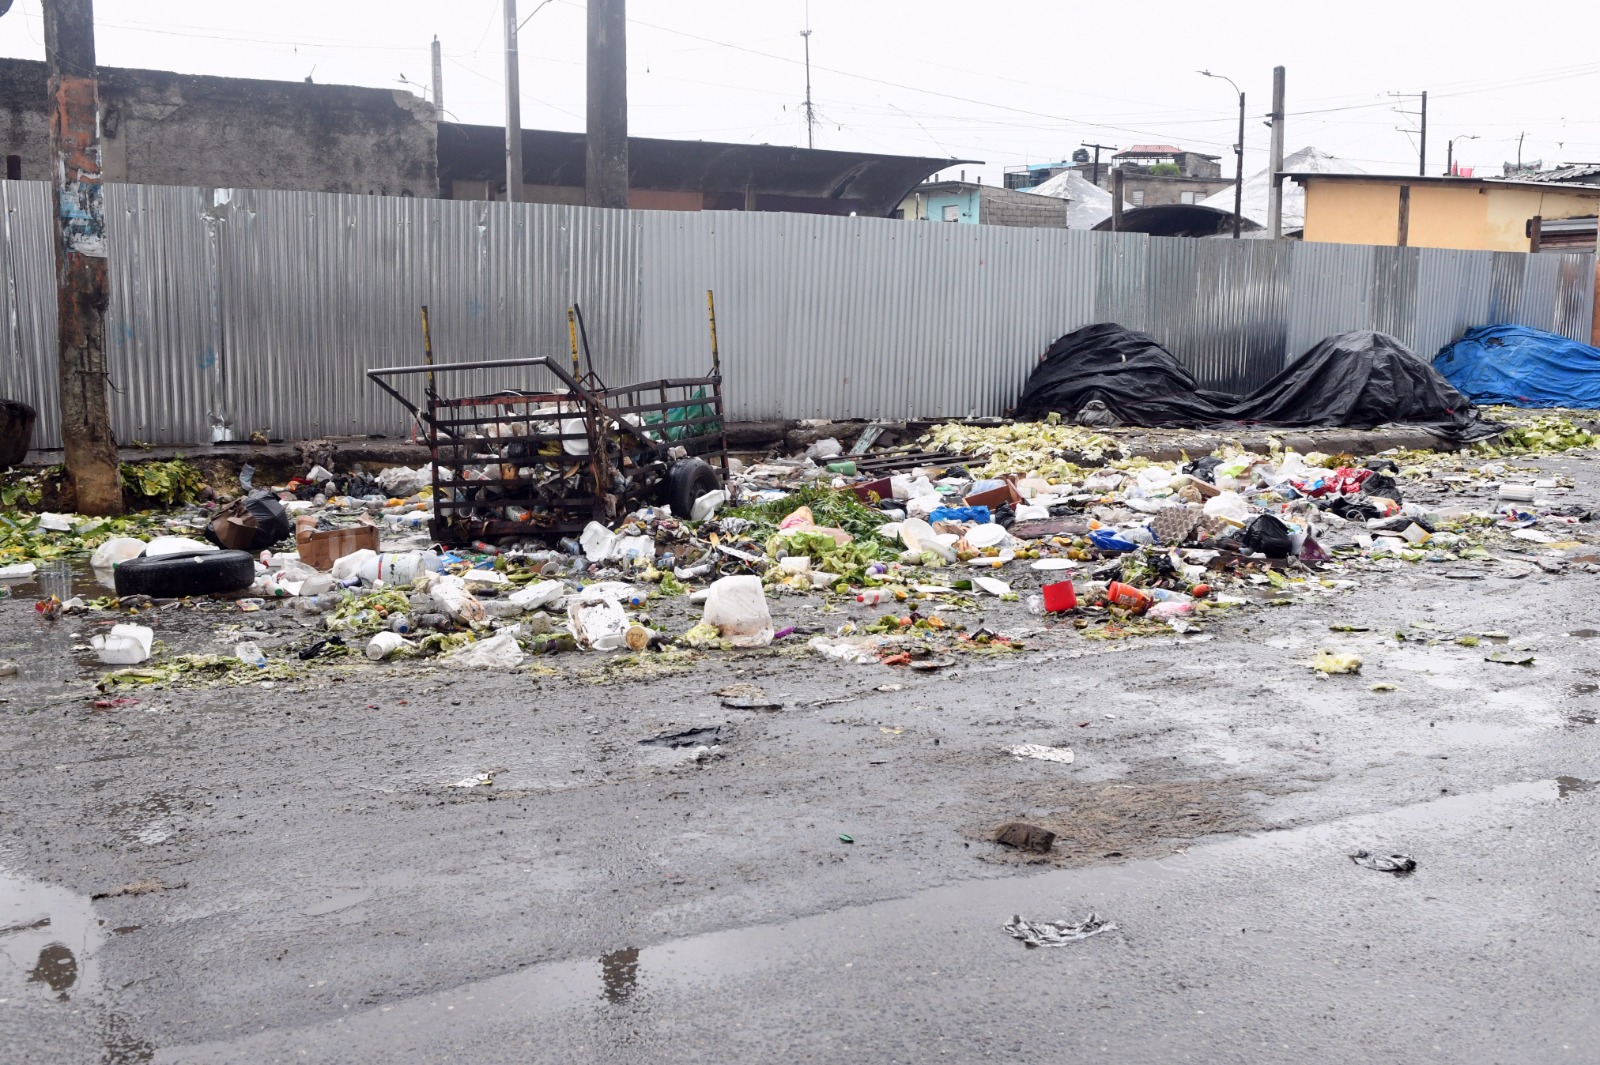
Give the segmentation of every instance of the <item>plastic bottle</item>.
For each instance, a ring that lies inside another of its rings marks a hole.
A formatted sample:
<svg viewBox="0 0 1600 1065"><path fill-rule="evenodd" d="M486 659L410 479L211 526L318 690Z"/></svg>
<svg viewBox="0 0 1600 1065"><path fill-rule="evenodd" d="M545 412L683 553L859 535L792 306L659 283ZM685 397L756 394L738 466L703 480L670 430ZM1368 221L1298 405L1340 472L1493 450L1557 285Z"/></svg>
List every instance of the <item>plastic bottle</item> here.
<svg viewBox="0 0 1600 1065"><path fill-rule="evenodd" d="M390 632L398 634L406 634L414 631L414 623L408 615L402 614L395 614L390 619L388 627Z"/></svg>
<svg viewBox="0 0 1600 1065"><path fill-rule="evenodd" d="M261 598L245 598L237 600L237 604L240 610L244 612L251 612L258 611L264 607L266 600Z"/></svg>
<svg viewBox="0 0 1600 1065"><path fill-rule="evenodd" d="M239 660L249 665L264 669L267 665L267 659L258 645L252 641L245 641L236 645L235 653Z"/></svg>
<svg viewBox="0 0 1600 1065"><path fill-rule="evenodd" d="M395 632L380 632L371 639L365 650L366 657L374 661L379 661L388 657L403 646L408 646L407 641L399 634Z"/></svg>
<svg viewBox="0 0 1600 1065"><path fill-rule="evenodd" d="M444 629L451 623L449 617L442 613L422 613L414 616L413 621L416 629Z"/></svg>
<svg viewBox="0 0 1600 1065"><path fill-rule="evenodd" d="M864 590L856 596L856 602L867 605L874 605L893 600L893 593L883 588L872 588Z"/></svg>
<svg viewBox="0 0 1600 1065"><path fill-rule="evenodd" d="M1042 595L1036 594L1028 597L1026 604L1028 612L1032 615L1037 616L1043 616L1047 613Z"/></svg>

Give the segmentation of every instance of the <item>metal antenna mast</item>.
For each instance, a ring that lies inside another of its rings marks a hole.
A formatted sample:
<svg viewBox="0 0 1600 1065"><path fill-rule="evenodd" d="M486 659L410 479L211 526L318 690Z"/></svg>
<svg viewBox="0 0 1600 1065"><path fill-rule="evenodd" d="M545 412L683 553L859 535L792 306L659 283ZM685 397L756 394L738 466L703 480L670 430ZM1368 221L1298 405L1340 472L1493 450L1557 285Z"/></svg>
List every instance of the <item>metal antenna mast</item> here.
<svg viewBox="0 0 1600 1065"><path fill-rule="evenodd" d="M806 93L804 104L805 116L807 127L808 148L814 148L815 111L812 97L810 53L809 48L809 39L812 32L809 27L801 32L805 45Z"/></svg>

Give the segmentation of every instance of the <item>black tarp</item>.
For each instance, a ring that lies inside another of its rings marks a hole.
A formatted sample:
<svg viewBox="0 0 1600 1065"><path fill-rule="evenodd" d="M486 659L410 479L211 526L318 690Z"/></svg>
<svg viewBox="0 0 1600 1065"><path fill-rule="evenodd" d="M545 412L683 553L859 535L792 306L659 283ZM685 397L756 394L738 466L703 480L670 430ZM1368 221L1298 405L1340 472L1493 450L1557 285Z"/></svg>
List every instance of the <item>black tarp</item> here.
<svg viewBox="0 0 1600 1065"><path fill-rule="evenodd" d="M1056 411L1070 422L1092 400L1100 400L1127 425L1158 427L1186 427L1215 424L1223 407L1237 399L1231 395L1204 391L1176 358L1151 336L1109 322L1083 328L1059 338L1040 360L1013 412L1016 418L1037 419Z"/></svg>
<svg viewBox="0 0 1600 1065"><path fill-rule="evenodd" d="M1333 427L1368 429L1393 424L1421 427L1458 443L1494 436L1505 427L1480 420L1468 400L1435 369L1393 337L1374 331L1354 331L1328 337L1298 358L1282 372L1228 410L1230 421L1284 428Z"/></svg>
<svg viewBox="0 0 1600 1065"><path fill-rule="evenodd" d="M1112 324L1098 324L1070 333L1054 343L1031 376L1013 413L1018 418L1041 418L1055 411L1070 422L1089 400L1100 400L1128 425L1167 428L1233 427L1251 425L1274 428L1334 427L1365 429L1394 424L1422 427L1457 445L1493 436L1504 427L1479 419L1470 402L1424 360L1390 336L1370 330L1328 336L1247 397L1202 390L1181 363L1149 335Z"/></svg>

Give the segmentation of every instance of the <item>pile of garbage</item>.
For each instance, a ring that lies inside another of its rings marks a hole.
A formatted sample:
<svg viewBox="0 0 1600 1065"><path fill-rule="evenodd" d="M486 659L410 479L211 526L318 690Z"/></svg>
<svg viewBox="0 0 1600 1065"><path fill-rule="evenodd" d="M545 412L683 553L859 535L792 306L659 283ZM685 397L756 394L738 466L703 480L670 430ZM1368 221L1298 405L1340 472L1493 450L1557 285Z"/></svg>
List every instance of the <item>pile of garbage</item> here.
<svg viewBox="0 0 1600 1065"><path fill-rule="evenodd" d="M1285 605L1350 590L1362 576L1410 564L1434 564L1454 579L1600 570L1590 512L1567 500L1571 482L1514 465L1516 455L1592 446L1595 436L1559 415L1526 416L1503 438L1459 453L1390 451L1364 459L1280 449L1265 455L1230 447L1193 460L1162 462L1118 455L1117 438L1062 424L944 425L895 456L846 455L837 440L819 440L804 454L733 465L733 481L685 518L666 506L637 508L612 526L593 521L576 537L446 546L433 542L434 494L427 471L396 467L372 474L314 466L280 486L255 488L247 471L241 497L115 525L61 514L2 519L29 522L35 558L7 557L0 582L39 580L41 614L117 613L120 623L97 635L93 651L115 670L102 685L163 683L187 676L244 680L285 677L324 661L408 659L464 669L515 668L542 654L587 652L644 656L767 647L842 662L938 671L965 655L1012 654L1028 640L1114 639L1155 634L1207 640L1206 622L1220 613ZM170 655L144 620L171 604L234 611L249 623L260 610L293 615L289 639L247 623L232 655ZM91 548L86 560L106 595L52 594L35 568L57 555ZM772 617L787 597L803 597L787 626Z"/></svg>

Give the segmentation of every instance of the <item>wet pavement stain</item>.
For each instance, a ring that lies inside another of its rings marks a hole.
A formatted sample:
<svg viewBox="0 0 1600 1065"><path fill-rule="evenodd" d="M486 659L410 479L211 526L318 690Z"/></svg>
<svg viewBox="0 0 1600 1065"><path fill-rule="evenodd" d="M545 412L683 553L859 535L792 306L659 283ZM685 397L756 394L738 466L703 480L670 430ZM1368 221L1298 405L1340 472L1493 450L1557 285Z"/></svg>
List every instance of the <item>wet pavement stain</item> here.
<svg viewBox="0 0 1600 1065"><path fill-rule="evenodd" d="M1593 791L1600 785L1600 781L1589 780L1572 776L1557 776L1555 780L1559 799L1565 799L1571 795Z"/></svg>
<svg viewBox="0 0 1600 1065"><path fill-rule="evenodd" d="M604 998L613 1003L623 1002L631 996L637 987L640 950L636 946L616 951L600 958Z"/></svg>

